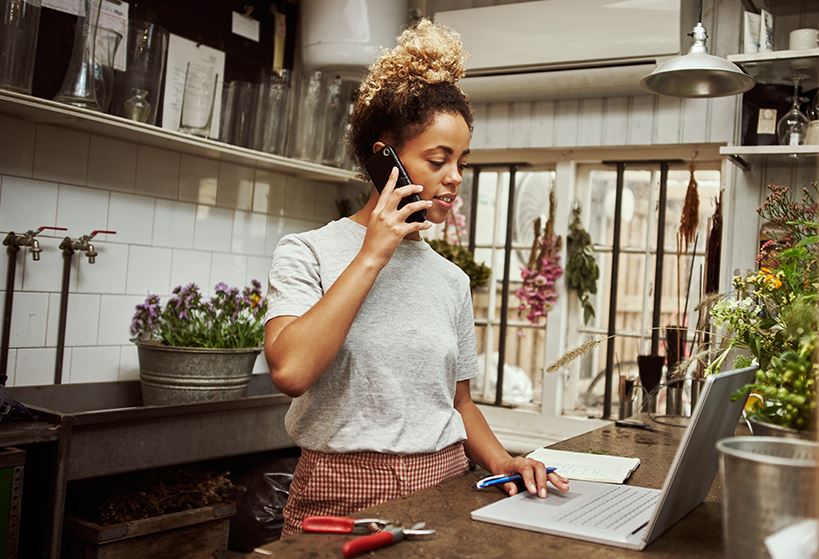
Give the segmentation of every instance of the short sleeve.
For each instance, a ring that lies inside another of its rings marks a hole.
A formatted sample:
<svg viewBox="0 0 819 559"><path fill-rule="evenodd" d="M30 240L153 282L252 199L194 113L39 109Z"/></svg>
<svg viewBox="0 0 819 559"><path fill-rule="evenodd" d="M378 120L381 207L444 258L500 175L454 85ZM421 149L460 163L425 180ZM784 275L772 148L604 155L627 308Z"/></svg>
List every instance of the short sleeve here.
<svg viewBox="0 0 819 559"><path fill-rule="evenodd" d="M307 243L297 235L287 235L280 240L275 250L268 276L267 309L264 320L266 322L279 316L301 316L317 302L323 294L321 283L318 260L315 253Z"/></svg>
<svg viewBox="0 0 819 559"><path fill-rule="evenodd" d="M458 334L458 355L456 375L456 381L466 380L477 376L478 372L478 365L473 308L471 293L467 284L459 314L457 326Z"/></svg>

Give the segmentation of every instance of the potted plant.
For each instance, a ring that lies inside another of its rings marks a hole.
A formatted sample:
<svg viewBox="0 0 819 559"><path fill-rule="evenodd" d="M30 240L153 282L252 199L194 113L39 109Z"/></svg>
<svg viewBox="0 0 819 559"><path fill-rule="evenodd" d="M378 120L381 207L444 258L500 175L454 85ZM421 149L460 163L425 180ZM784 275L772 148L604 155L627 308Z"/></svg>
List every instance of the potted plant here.
<svg viewBox="0 0 819 559"><path fill-rule="evenodd" d="M251 377L254 364L263 344L264 332L263 318L267 305L261 294L261 283L253 279L251 285L240 291L223 283L216 284L213 297L204 298L196 284L192 283L174 288L172 296L163 307L158 295L149 295L143 304L138 304L130 327L138 353L144 405L160 405L231 399L245 396Z"/></svg>
<svg viewBox="0 0 819 559"><path fill-rule="evenodd" d="M756 425L755 432L796 436L811 429L816 406L816 381L819 368L815 358L817 339L817 315L819 299L819 262L815 251L819 237L815 234L817 203L807 188L800 202L790 202L786 186L770 185L771 193L757 212L780 233L764 242L757 259L762 265L758 271L736 276L733 280L734 292L721 297L710 312L714 325L725 329L726 337L720 352L708 367L707 372L718 371L733 348L743 348L751 355L739 357L739 367L755 360L759 367L756 382L745 387L736 397L749 394L748 415Z"/></svg>

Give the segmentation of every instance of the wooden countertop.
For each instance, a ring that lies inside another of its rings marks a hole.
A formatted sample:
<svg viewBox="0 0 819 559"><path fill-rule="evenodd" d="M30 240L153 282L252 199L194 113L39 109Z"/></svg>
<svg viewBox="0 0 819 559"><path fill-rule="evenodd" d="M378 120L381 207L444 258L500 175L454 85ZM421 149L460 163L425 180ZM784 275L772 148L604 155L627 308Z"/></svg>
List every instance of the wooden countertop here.
<svg viewBox="0 0 819 559"><path fill-rule="evenodd" d="M476 491L471 488L486 472L479 470L400 499L387 502L354 514L358 517L379 517L397 520L408 526L421 521L438 530L436 537L426 540L407 540L362 557L395 558L496 558L500 559L556 557L560 559L591 558L644 558L665 557L694 558L721 556L723 550L721 524L720 483L718 474L705 501L641 552L633 551L475 521L470 518L471 511L502 498L504 494L499 490ZM642 463L627 482L631 484L657 488L661 487L683 432L683 428L660 425L652 432L611 425L554 445L556 449L640 457ZM317 534L304 534L289 539L268 544L251 556L261 558L270 552L274 557L341 558L341 545L352 537Z"/></svg>

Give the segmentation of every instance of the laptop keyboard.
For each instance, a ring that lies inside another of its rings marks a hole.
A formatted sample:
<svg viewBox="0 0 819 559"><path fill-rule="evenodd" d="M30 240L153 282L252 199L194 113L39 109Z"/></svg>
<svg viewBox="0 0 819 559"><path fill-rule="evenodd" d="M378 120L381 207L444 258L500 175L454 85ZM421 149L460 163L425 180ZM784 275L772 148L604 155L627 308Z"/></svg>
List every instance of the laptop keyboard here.
<svg viewBox="0 0 819 559"><path fill-rule="evenodd" d="M620 528L639 514L653 507L661 497L659 492L651 492L635 491L627 486L616 486L610 490L598 496L581 507L563 516L560 520L571 524L605 529L616 530Z"/></svg>

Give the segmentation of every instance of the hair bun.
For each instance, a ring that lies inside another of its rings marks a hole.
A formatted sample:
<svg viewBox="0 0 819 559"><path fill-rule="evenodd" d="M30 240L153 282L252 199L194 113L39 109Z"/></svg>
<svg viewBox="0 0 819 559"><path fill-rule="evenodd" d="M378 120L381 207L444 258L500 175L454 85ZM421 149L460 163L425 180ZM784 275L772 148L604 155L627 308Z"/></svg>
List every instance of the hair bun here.
<svg viewBox="0 0 819 559"><path fill-rule="evenodd" d="M360 88L361 99L366 105L378 91L385 89L399 95L418 91L426 84L435 84L445 82L454 84L464 76L465 58L463 52L463 47L459 34L447 27L433 23L428 19L424 18L416 25L403 31L398 38L396 47L382 55L370 68L369 75Z"/></svg>

